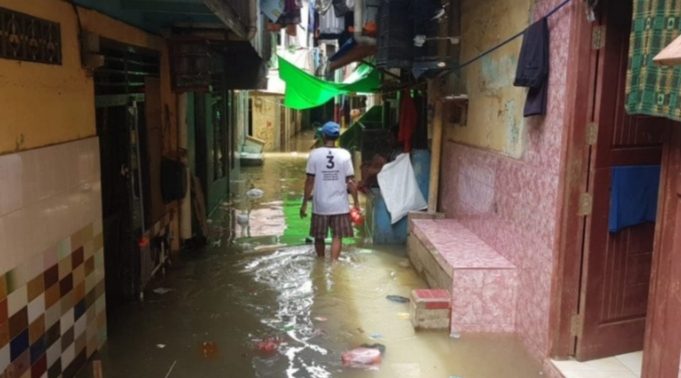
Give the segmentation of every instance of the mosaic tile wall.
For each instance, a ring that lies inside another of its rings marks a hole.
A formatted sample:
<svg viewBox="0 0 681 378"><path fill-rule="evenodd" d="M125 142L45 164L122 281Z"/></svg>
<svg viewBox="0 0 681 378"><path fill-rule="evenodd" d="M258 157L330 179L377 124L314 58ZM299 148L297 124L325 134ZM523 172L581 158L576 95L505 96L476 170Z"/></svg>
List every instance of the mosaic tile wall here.
<svg viewBox="0 0 681 378"><path fill-rule="evenodd" d="M549 19L551 43L548 113L546 118L528 121L525 151L521 159L512 159L496 153L449 142L444 144L443 169L447 173L442 182L441 204L448 217L454 217L509 260L517 267L519 279L516 320L516 329L527 348L539 361L547 358L549 347L549 312L552 271L556 250L555 246L558 206L559 177L565 126L564 122L566 73L572 5L568 5ZM534 11L537 16L544 14L558 4L560 0L537 0Z"/></svg>
<svg viewBox="0 0 681 378"><path fill-rule="evenodd" d="M96 137L74 142L13 154L0 156L0 177L7 178L0 181L0 319L0 372L10 377L72 376L102 344L106 338L106 326L103 243L99 170L99 150Z"/></svg>

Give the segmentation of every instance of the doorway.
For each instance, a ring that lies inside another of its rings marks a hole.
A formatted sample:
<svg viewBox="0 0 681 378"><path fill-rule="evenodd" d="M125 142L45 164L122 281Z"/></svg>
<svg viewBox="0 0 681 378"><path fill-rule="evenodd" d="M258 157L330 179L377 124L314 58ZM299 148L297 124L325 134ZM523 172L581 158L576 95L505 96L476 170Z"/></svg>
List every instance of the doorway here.
<svg viewBox="0 0 681 378"><path fill-rule="evenodd" d="M152 214L155 209L151 182L149 141L158 139L157 129L148 129L148 115L152 115L146 108L149 91L153 87L147 79L159 75L159 57L157 53L101 38L100 43L100 52L104 57L104 65L94 71L96 120L97 134L99 138L102 192L103 231L105 255L106 305L109 319L115 319L115 311L124 303L137 298L142 286L142 270L140 246L144 232L152 221Z"/></svg>
<svg viewBox="0 0 681 378"><path fill-rule="evenodd" d="M140 267L136 242L140 238L145 214L144 207L145 179L149 175L141 169L144 165L140 159L141 154L140 145L134 142L140 139L138 129L144 116L143 103L123 98L127 103L106 102L117 98L108 97L100 97L100 106L96 108L98 134L100 142L100 155L102 190L103 227L105 256L107 309L113 310L121 304L135 297L139 289L139 273Z"/></svg>
<svg viewBox="0 0 681 378"><path fill-rule="evenodd" d="M573 156L580 161L578 179L572 177L568 180L566 209L563 214L558 288L560 299L554 309L558 313L551 354L586 361L643 350L656 223L643 221L619 228L613 226L613 208L625 174L635 183L646 181L654 188L659 185L659 173L665 129L669 122L660 118L628 115L625 111L625 93L631 25L632 1L607 0L599 3L596 22L587 23L580 14L575 40L589 45L576 47L578 64L590 68L574 71L580 83L572 85L577 98L570 111L575 112L569 144ZM650 201L654 220L658 191L654 189ZM641 203L625 202L624 206L636 207Z"/></svg>

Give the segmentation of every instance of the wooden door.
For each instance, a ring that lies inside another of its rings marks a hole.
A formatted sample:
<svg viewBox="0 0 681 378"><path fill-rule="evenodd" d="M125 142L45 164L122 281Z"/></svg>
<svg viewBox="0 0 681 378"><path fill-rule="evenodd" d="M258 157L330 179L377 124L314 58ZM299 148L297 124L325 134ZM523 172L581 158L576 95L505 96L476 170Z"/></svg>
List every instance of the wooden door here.
<svg viewBox="0 0 681 378"><path fill-rule="evenodd" d="M580 361L610 356L643 349L643 342L655 225L651 223L628 228L616 233L608 232L611 175L612 167L635 165L659 165L661 160L661 144L665 121L657 118L628 116L624 109L626 76L631 13L631 0L625 4L616 0L611 0L603 3L601 23L594 26L606 42L597 55L596 93L594 97L593 130L597 129L597 137L590 161L588 191L592 196L592 214L586 218L586 231L583 255L582 280L577 332L576 356Z"/></svg>
<svg viewBox="0 0 681 378"><path fill-rule="evenodd" d="M649 313L647 325L643 372L643 377L677 377L679 373L679 362L681 351L681 211L681 124L671 124L672 136L665 145L661 187L661 203L658 221L660 226L657 230L651 282Z"/></svg>

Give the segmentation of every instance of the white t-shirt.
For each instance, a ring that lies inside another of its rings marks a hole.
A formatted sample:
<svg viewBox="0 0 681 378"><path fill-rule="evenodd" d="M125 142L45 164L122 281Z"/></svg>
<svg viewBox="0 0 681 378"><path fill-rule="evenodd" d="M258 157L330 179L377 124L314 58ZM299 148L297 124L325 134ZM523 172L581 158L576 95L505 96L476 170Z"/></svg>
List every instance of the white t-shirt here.
<svg viewBox="0 0 681 378"><path fill-rule="evenodd" d="M345 214L349 213L349 205L347 187L347 178L355 175L350 154L347 150L340 148L321 147L313 150L310 154L308 159L306 173L314 176L313 203L313 213L320 215L330 215Z"/></svg>

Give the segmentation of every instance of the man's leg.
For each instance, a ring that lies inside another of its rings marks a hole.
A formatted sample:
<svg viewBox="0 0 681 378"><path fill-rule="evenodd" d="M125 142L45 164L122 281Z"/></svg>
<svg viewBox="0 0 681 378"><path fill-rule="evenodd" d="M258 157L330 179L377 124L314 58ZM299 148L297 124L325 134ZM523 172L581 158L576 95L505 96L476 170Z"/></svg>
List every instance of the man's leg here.
<svg viewBox="0 0 681 378"><path fill-rule="evenodd" d="M342 238L339 236L334 235L333 240L332 238L331 251L332 257L334 261L339 259L342 247Z"/></svg>
<svg viewBox="0 0 681 378"><path fill-rule="evenodd" d="M315 249L318 257L319 257L323 258L325 255L325 241L322 237L322 239L319 239L315 238Z"/></svg>

